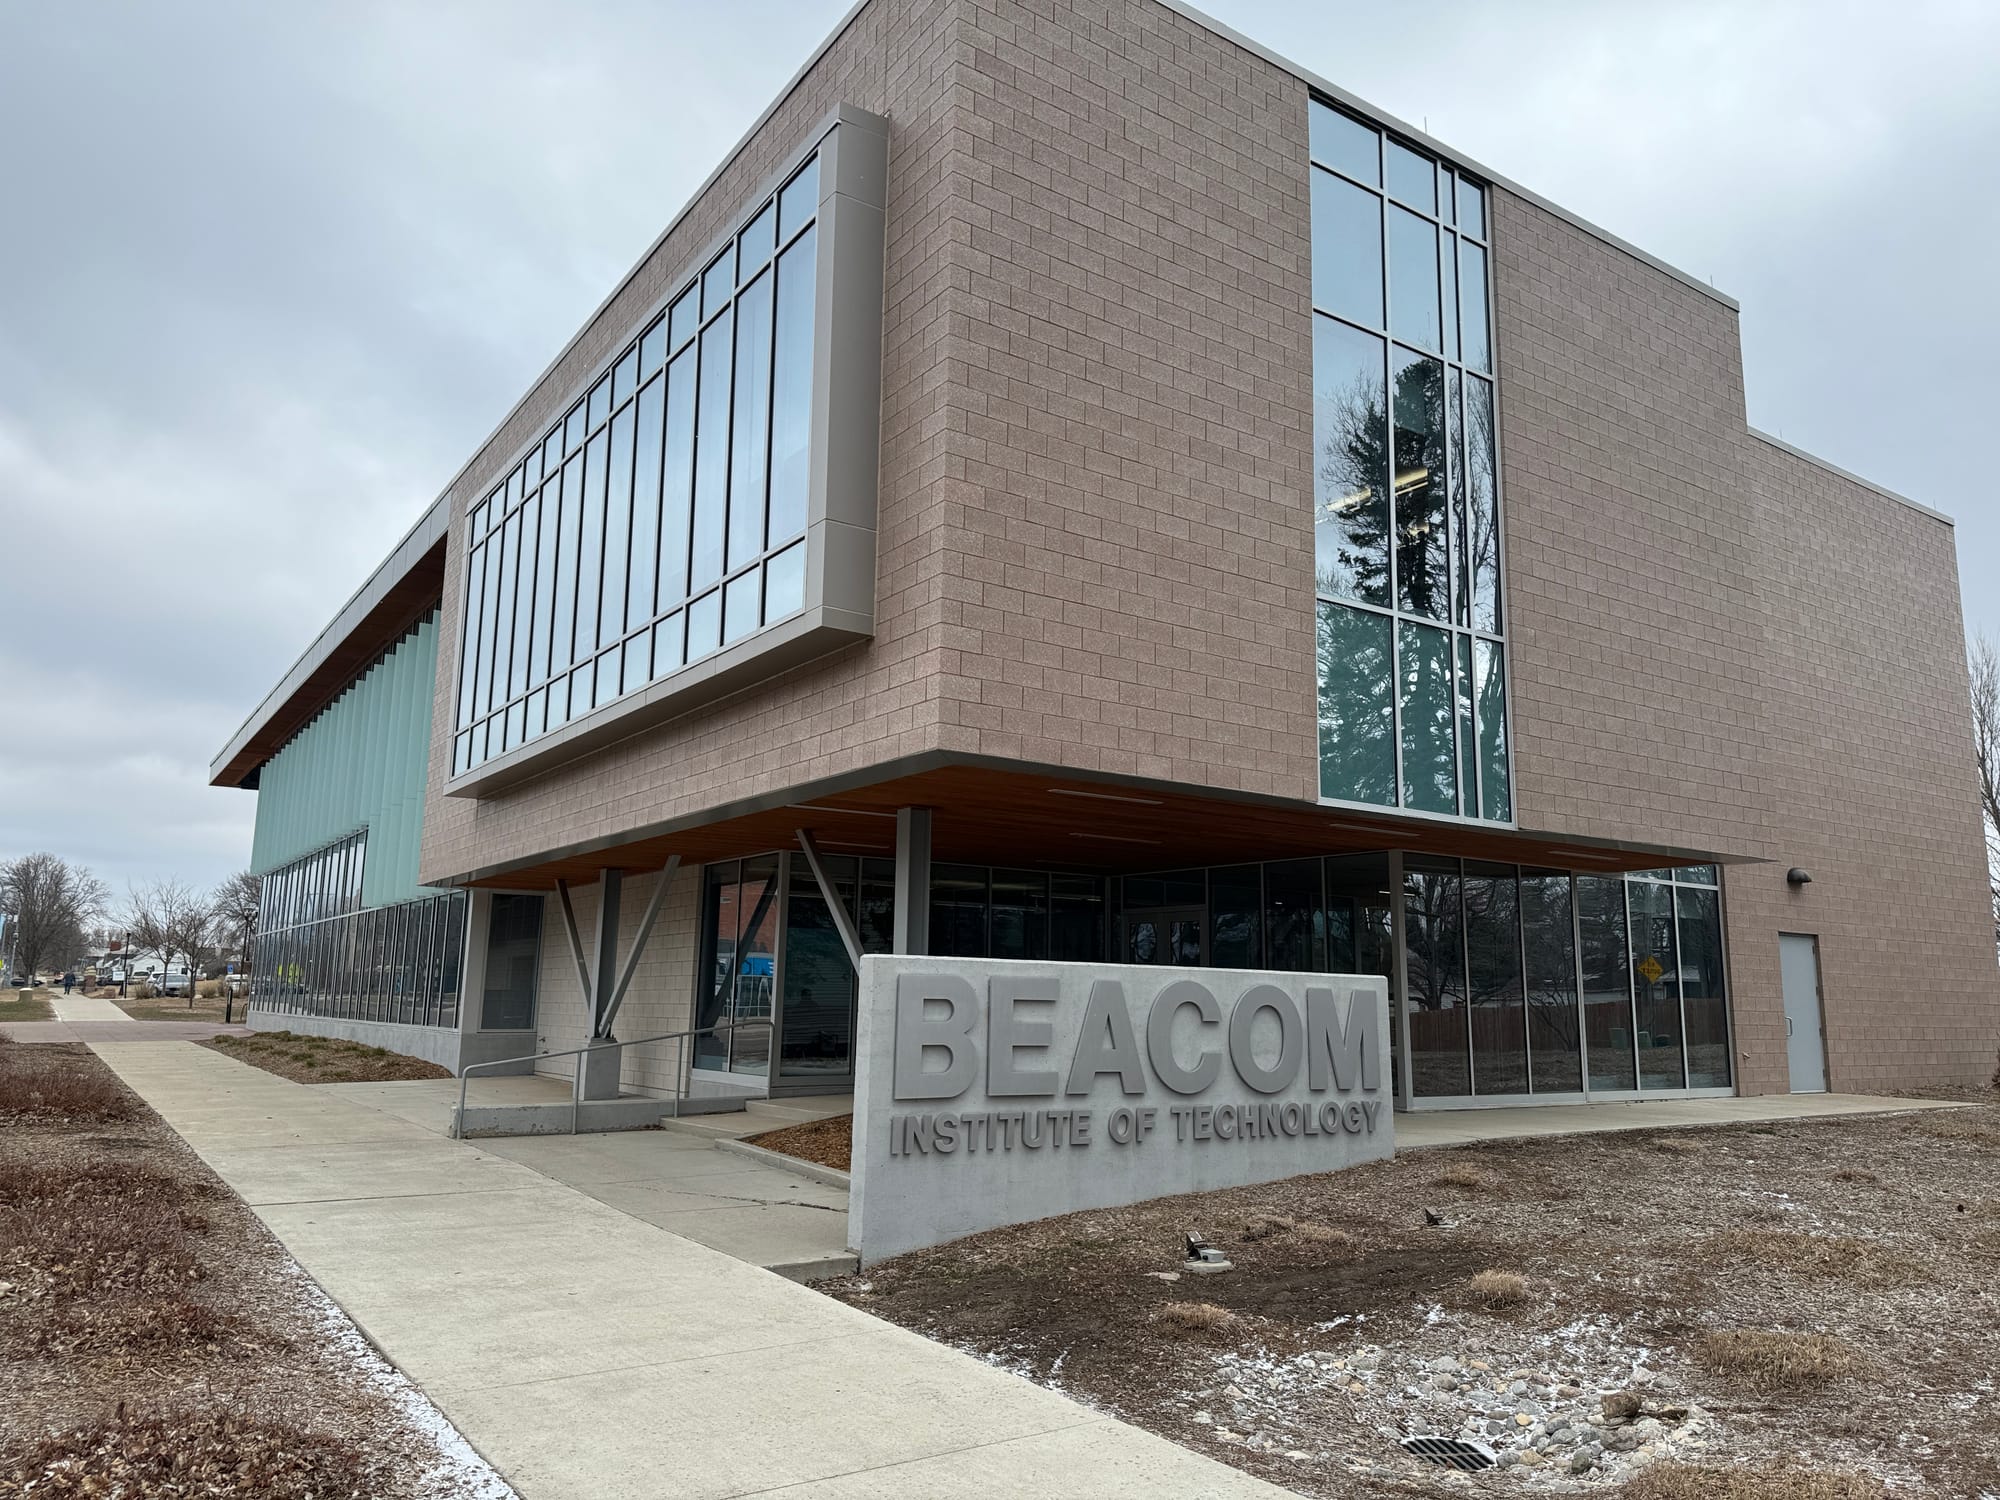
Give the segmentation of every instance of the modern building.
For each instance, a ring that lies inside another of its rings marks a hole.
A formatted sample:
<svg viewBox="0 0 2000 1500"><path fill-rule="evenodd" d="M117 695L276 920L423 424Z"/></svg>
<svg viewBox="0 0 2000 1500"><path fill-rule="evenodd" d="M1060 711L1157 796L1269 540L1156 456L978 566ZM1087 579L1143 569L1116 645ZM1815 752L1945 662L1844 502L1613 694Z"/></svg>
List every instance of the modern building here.
<svg viewBox="0 0 2000 1500"><path fill-rule="evenodd" d="M215 761L213 783L259 790L255 1023L354 1033L457 1063L603 1042L590 1091L845 1092L856 1038L855 954L876 951L1385 973L1391 981L1398 1100L1406 1107L1968 1083L1991 1076L2000 1024L1950 520L1748 427L1732 300L1173 0L862 0L529 390Z"/></svg>

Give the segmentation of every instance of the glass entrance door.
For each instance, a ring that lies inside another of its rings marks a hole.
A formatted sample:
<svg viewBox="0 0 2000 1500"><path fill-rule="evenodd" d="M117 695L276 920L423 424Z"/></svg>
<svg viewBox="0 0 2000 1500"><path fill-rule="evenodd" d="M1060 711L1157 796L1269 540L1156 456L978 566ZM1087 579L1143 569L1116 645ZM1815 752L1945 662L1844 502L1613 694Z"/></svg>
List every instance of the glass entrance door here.
<svg viewBox="0 0 2000 1500"><path fill-rule="evenodd" d="M1203 965L1205 959L1204 925L1205 910L1202 906L1178 906L1127 910L1123 920L1123 961L1135 964L1192 967Z"/></svg>

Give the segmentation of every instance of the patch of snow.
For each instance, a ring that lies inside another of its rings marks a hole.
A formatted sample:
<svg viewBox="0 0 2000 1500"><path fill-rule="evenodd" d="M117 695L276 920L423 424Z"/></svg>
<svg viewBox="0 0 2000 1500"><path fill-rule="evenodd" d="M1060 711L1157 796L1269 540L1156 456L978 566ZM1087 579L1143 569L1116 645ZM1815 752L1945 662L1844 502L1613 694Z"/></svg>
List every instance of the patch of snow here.
<svg viewBox="0 0 2000 1500"><path fill-rule="evenodd" d="M435 1455L426 1465L420 1481L427 1492L454 1500L521 1500L516 1491L473 1448L423 1391L384 1357L304 1269L288 1257L285 1268L318 1324L323 1343L358 1376L364 1385L384 1398L412 1428L422 1433L435 1448Z"/></svg>

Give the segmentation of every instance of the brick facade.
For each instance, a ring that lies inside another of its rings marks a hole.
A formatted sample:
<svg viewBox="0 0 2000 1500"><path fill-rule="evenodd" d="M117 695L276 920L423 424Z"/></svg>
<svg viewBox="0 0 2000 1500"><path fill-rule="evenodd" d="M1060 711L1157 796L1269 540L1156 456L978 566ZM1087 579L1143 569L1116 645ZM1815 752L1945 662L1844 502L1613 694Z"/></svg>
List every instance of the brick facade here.
<svg viewBox="0 0 2000 1500"><path fill-rule="evenodd" d="M876 639L479 802L444 798L452 672L440 672L422 872L436 880L927 750L962 752L1309 802L1314 796L1309 260L1304 79L1156 0L871 0L462 477L456 517L692 262L815 120L841 102L886 116L891 130ZM1734 307L1526 197L1496 189L1492 213L1516 804L1523 829L1723 853L1725 894L1740 1087L1753 1093L1786 1087L1777 932L1820 935L1832 1087L1845 1091L1979 1080L1992 1074L2000 1005L1976 809L1952 534L1948 524L1759 438L1747 428ZM658 1011L685 1016L694 913L678 899ZM444 639L459 637L457 525L445 585ZM545 1003L567 982L553 942L544 950ZM1802 892L1784 885L1792 864L1814 874Z"/></svg>

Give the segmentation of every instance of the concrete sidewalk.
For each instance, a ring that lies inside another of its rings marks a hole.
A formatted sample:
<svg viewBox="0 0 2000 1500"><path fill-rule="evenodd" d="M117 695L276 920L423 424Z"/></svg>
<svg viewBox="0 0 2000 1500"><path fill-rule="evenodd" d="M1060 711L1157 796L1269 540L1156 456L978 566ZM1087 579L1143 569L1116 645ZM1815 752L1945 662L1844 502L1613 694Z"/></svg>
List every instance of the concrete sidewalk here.
<svg viewBox="0 0 2000 1500"><path fill-rule="evenodd" d="M1287 1492L598 1201L473 1142L453 1142L396 1115L264 1073L201 1047L101 1043L94 1049L246 1199L304 1267L529 1500L649 1500L776 1494L819 1500L949 1496L1280 1497Z"/></svg>
<svg viewBox="0 0 2000 1500"><path fill-rule="evenodd" d="M64 995L51 992L48 997L56 1020L60 1022L103 1022L123 1024L135 1024L126 1012L110 999L86 996L80 993Z"/></svg>

